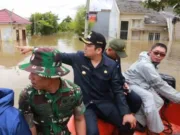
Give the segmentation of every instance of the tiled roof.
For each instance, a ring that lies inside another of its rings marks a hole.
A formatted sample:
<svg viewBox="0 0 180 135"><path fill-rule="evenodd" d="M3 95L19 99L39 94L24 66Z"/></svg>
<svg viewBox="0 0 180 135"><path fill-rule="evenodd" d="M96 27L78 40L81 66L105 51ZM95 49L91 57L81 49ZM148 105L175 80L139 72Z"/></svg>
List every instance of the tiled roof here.
<svg viewBox="0 0 180 135"><path fill-rule="evenodd" d="M2 9L1 11L0 9L0 24L7 24L11 23L16 24L30 24L31 22L24 18L19 16L19 15L16 14L6 9Z"/></svg>
<svg viewBox="0 0 180 135"><path fill-rule="evenodd" d="M148 11L147 10L147 9L142 6L140 2L136 1L122 0L116 0L117 5L120 10L120 12L125 13L142 13L142 14Z"/></svg>
<svg viewBox="0 0 180 135"><path fill-rule="evenodd" d="M159 12L152 10L154 9L150 9L144 8L144 7L140 1L123 0L116 0L117 5L120 11L120 13L125 13L140 14L144 14L145 16L145 21L144 19L145 24L151 24L166 25L166 20Z"/></svg>
<svg viewBox="0 0 180 135"><path fill-rule="evenodd" d="M167 25L166 19L162 16L164 15L162 15L158 12L149 12L145 14L145 16L144 23L147 24L156 24L163 25Z"/></svg>

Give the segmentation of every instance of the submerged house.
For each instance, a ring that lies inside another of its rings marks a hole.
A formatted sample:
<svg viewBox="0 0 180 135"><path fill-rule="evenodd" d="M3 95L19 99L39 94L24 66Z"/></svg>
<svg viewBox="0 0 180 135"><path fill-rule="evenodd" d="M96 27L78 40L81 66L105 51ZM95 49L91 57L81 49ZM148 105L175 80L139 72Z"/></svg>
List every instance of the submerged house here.
<svg viewBox="0 0 180 135"><path fill-rule="evenodd" d="M110 14L109 25L109 37L112 38L119 38L127 40L168 40L168 31L167 24L166 20L160 13L153 10L144 8L140 1L122 0L114 0Z"/></svg>
<svg viewBox="0 0 180 135"><path fill-rule="evenodd" d="M17 40L17 41L20 40L25 40L26 38L26 25L30 24L32 22L30 22L26 19L6 9L2 9L1 11L0 9L0 41Z"/></svg>

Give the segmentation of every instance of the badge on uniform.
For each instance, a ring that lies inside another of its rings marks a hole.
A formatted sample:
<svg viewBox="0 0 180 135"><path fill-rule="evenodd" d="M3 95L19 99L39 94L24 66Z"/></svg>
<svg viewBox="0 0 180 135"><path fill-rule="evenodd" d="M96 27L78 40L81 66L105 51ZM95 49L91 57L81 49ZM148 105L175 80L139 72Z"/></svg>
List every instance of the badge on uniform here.
<svg viewBox="0 0 180 135"><path fill-rule="evenodd" d="M83 73L81 74L86 75L86 72L84 71L81 72Z"/></svg>
<svg viewBox="0 0 180 135"><path fill-rule="evenodd" d="M107 74L109 72L106 70L104 70L104 74Z"/></svg>

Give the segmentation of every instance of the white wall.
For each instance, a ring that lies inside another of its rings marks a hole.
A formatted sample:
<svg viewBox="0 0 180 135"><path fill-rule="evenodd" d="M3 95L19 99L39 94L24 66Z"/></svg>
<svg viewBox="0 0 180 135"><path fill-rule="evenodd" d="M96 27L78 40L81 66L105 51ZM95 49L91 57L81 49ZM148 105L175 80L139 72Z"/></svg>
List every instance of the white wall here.
<svg viewBox="0 0 180 135"><path fill-rule="evenodd" d="M174 27L174 33L175 31L174 35L175 33L174 37L175 35L175 40L178 40L179 42L180 38L180 22L177 22Z"/></svg>
<svg viewBox="0 0 180 135"><path fill-rule="evenodd" d="M119 10L116 4L115 0L113 0L113 2L112 9L110 13L109 28L109 37L110 39L114 38L118 38L119 24L119 14L120 16Z"/></svg>
<svg viewBox="0 0 180 135"><path fill-rule="evenodd" d="M120 22L123 21L127 21L129 22L128 29L128 40L148 40L149 36L149 34L150 32L155 33L160 33L160 40L165 41L168 39L168 32L166 28L165 30L166 26L150 25L145 25L144 22L144 14L135 14L137 15L129 14L121 14L120 17ZM141 31L137 31L131 30L134 28L141 29ZM135 26L138 25L138 27ZM119 31L121 29L120 27ZM137 24L138 23L140 24Z"/></svg>
<svg viewBox="0 0 180 135"><path fill-rule="evenodd" d="M12 39L12 38L14 34L13 27L10 26L12 25L3 24L1 25L0 25L1 39L1 40L6 41Z"/></svg>
<svg viewBox="0 0 180 135"><path fill-rule="evenodd" d="M166 28L165 30L166 26L157 26L149 25L145 25L144 28L146 29L145 40L148 40L149 33L160 33L160 40L163 41L167 41L168 39L168 32Z"/></svg>
<svg viewBox="0 0 180 135"><path fill-rule="evenodd" d="M128 21L129 22L128 27L128 35L127 39L130 40L132 39L132 31L131 30L134 26L134 20L139 20L140 25L139 26L143 28L144 14L135 14L137 15L131 14L121 14L120 17L120 25L118 26L121 26L121 21ZM121 27L119 30L119 37L120 35L120 31Z"/></svg>
<svg viewBox="0 0 180 135"><path fill-rule="evenodd" d="M0 27L0 40L4 41L15 40L16 40L16 30L19 30L19 38L21 41L22 37L22 30L26 30L26 25L22 25L14 24L13 25L7 24L1 24Z"/></svg>

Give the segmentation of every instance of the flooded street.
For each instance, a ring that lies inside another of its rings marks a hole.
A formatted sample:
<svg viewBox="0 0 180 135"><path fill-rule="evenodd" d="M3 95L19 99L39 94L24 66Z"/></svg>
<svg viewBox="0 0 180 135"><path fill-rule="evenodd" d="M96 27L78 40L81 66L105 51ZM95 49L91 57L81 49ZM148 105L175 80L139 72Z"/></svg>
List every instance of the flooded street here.
<svg viewBox="0 0 180 135"><path fill-rule="evenodd" d="M17 65L25 61L26 61L30 60L28 58L30 54L26 55L21 55L14 46L20 45L21 46L25 45L36 46L45 46L58 48L61 52L75 52L78 50L82 50L83 48L83 43L80 42L77 37L70 33L62 33L62 34L50 36L37 37L33 37L27 40L28 41L12 42L0 42L0 87L4 87L11 88L15 91L15 106L17 106L18 96L21 90L29 84L28 75L28 73L24 71L18 70ZM159 67L159 71L166 74L171 75L176 78L176 87L179 91L180 89L180 42L175 42L171 44L167 42L163 42L171 49L168 52L168 54L165 59ZM149 49L153 43L149 43L144 41L127 41L127 46L126 50L128 55L128 57L124 59L122 59L122 68L124 72L131 64L137 60L138 56L141 51L145 51ZM71 70L71 73L64 77L73 80L73 74Z"/></svg>

